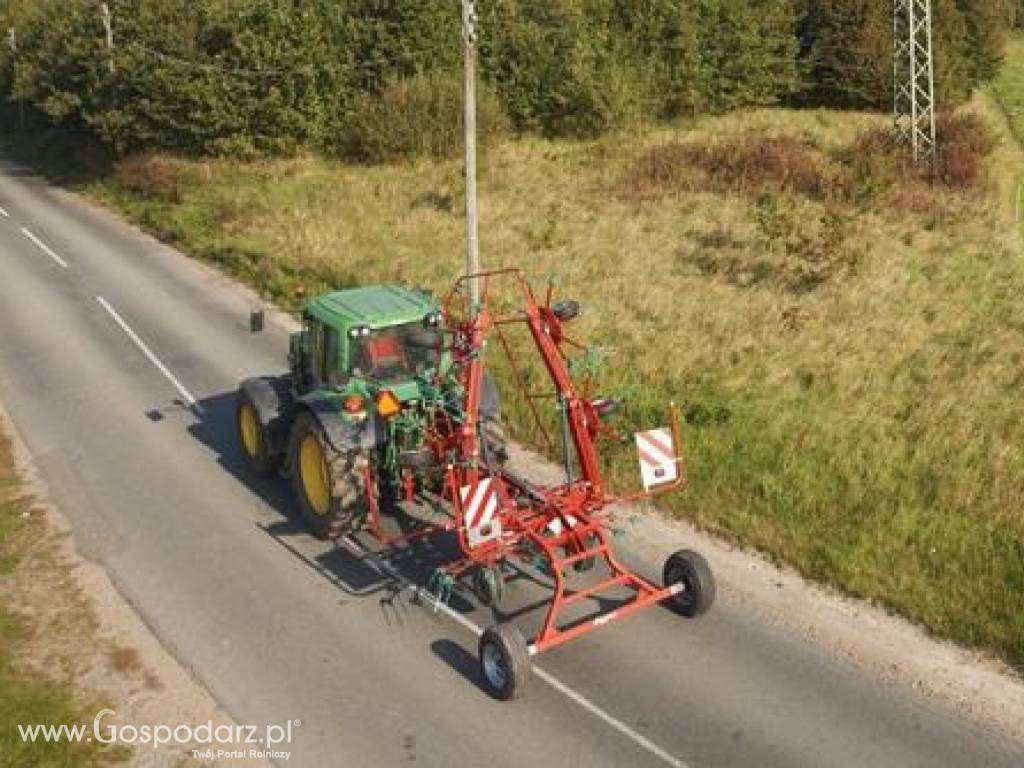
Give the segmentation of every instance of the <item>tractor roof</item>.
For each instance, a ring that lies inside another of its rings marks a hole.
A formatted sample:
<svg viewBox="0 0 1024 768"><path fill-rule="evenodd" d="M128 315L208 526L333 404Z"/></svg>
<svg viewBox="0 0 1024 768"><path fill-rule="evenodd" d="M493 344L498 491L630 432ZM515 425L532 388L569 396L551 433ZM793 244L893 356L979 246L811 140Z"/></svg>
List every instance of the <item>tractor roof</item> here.
<svg viewBox="0 0 1024 768"><path fill-rule="evenodd" d="M313 298L307 305L307 310L327 324L345 326L356 324L377 328L418 321L428 313L437 309L436 303L425 294L394 286L372 286L329 293Z"/></svg>

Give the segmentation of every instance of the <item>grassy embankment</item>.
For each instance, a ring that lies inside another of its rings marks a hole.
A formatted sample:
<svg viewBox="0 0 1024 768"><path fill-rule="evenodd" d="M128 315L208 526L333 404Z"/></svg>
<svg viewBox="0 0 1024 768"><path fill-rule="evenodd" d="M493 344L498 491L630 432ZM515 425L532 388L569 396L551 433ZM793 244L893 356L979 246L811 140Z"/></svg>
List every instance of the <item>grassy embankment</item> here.
<svg viewBox="0 0 1024 768"><path fill-rule="evenodd" d="M110 748L98 743L53 743L21 741L18 724L72 724L89 721L105 705L82 695L70 681L69 672L77 666L73 653L91 639L92 617L68 582L67 568L55 554L54 541L15 470L9 441L0 433L0 768L48 767L80 767L109 765L123 761L128 755L126 748Z"/></svg>
<svg viewBox="0 0 1024 768"><path fill-rule="evenodd" d="M482 251L488 266L521 265L539 279L550 273L588 309L578 329L613 351L601 373L604 391L632 394L631 423L658 423L663 404L673 398L684 405L690 487L663 502L665 508L727 538L761 549L812 577L891 607L940 635L995 652L1024 669L1024 423L1018 398L1024 381L1024 265L1012 210L1013 185L1024 161L993 101L979 97L972 106L996 137L984 180L972 178L970 164L952 164L950 186L928 187L857 137L889 122L878 116L823 112L754 111L582 144L526 138L498 145L485 160L481 184ZM160 236L250 282L274 300L293 305L293 291L393 281L444 290L463 259L460 163L428 162L380 167L352 167L311 158L250 164L151 157L124 163L115 175L88 190ZM634 462L626 447L616 452L613 470L619 485L636 483ZM764 144L762 136L791 137ZM511 403L521 424L522 404Z"/></svg>

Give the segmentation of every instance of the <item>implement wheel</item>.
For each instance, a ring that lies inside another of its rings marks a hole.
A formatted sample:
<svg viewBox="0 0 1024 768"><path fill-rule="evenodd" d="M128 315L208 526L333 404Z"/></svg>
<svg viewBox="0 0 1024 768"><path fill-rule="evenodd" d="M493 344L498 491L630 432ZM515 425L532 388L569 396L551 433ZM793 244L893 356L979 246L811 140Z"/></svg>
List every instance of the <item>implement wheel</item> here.
<svg viewBox="0 0 1024 768"><path fill-rule="evenodd" d="M479 663L481 683L485 690L497 700L509 700L519 697L523 692L530 674L530 657L526 641L517 627L509 623L501 623L485 630L479 641Z"/></svg>
<svg viewBox="0 0 1024 768"><path fill-rule="evenodd" d="M681 550L672 554L665 563L663 574L664 587L679 585L683 588L669 599L670 605L680 614L687 617L694 617L705 613L713 605L716 595L716 584L709 565L704 557L692 550Z"/></svg>
<svg viewBox="0 0 1024 768"><path fill-rule="evenodd" d="M267 425L262 423L257 407L248 393L244 391L239 391L236 404L236 431L243 458L248 469L254 474L261 477L268 477L277 473L282 461L282 455L271 453L268 448Z"/></svg>
<svg viewBox="0 0 1024 768"><path fill-rule="evenodd" d="M303 411L298 415L293 426L291 441L293 492L304 520L313 534L322 539L333 539L350 533L365 520L367 510L364 481L362 472L366 459L359 452L344 453L337 451L330 443L321 424L311 412Z"/></svg>

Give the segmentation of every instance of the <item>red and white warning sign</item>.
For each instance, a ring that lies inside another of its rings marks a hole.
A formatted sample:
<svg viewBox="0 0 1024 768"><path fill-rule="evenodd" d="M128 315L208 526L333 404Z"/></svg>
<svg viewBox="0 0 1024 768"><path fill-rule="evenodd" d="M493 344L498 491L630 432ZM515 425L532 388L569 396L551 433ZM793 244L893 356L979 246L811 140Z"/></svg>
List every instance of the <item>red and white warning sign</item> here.
<svg viewBox="0 0 1024 768"><path fill-rule="evenodd" d="M486 477L459 489L469 546L474 547L501 536L501 521L496 518L499 502L497 490L490 477Z"/></svg>
<svg viewBox="0 0 1024 768"><path fill-rule="evenodd" d="M674 440L671 430L667 428L662 428L634 434L638 453L642 483L646 490L676 481L679 476Z"/></svg>

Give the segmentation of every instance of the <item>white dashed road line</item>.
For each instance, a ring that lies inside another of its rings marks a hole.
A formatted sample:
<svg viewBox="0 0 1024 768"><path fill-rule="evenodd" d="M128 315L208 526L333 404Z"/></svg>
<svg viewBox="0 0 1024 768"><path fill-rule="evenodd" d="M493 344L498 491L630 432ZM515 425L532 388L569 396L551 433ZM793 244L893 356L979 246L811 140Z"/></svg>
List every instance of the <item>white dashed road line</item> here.
<svg viewBox="0 0 1024 768"><path fill-rule="evenodd" d="M0 207L0 217L7 218L9 218L10 215L8 211L2 207Z"/></svg>
<svg viewBox="0 0 1024 768"><path fill-rule="evenodd" d="M629 726L616 718L585 697L568 686L543 669L534 666L532 673L584 709L631 740L635 743L673 768L689 768L686 763L675 757ZM408 579L394 568L360 544L353 536L347 536L340 540L353 552L364 557L377 570L411 589L421 598L434 604L434 608L442 612L465 629L479 638L483 633L483 628L465 616L444 603L435 601L431 593Z"/></svg>
<svg viewBox="0 0 1024 768"><path fill-rule="evenodd" d="M150 349L109 303L102 296L97 296L96 300L107 312L150 361L177 390L188 407L197 415L203 415L203 410L191 392L186 388L181 383Z"/></svg>
<svg viewBox="0 0 1024 768"><path fill-rule="evenodd" d="M56 263L60 266L65 269L69 267L68 263L43 242L27 228L21 226L21 231L24 236L30 240Z"/></svg>

